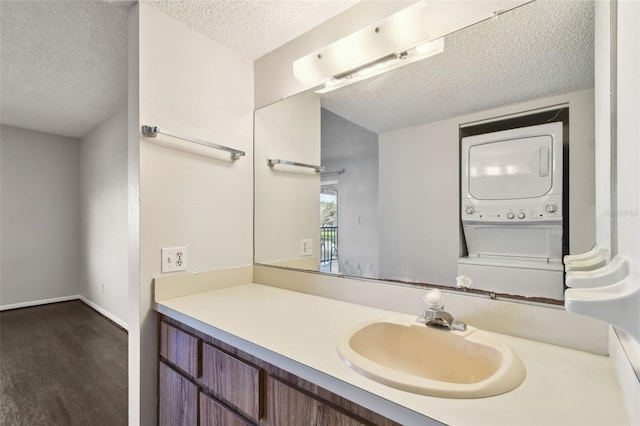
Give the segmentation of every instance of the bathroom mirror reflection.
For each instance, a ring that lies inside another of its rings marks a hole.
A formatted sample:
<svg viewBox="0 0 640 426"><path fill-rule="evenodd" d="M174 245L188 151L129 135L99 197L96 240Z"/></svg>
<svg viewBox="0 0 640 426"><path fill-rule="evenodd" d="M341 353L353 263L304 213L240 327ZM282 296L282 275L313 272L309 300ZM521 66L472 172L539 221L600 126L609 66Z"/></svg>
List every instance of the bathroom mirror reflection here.
<svg viewBox="0 0 640 426"><path fill-rule="evenodd" d="M460 258L468 253L461 221L461 187L460 139L465 129L481 126L502 130L535 116L531 124L559 121L563 124L565 158L563 224L564 254L588 251L595 242L594 133L594 2L565 2L538 0L444 37L443 53L323 94L308 91L255 111L255 263L358 277L455 288ZM497 290L472 284L468 291L495 293L499 296L560 304L563 290L561 281L551 296L534 284L524 291ZM286 165L268 166L267 159L281 159L324 166L323 172Z"/></svg>

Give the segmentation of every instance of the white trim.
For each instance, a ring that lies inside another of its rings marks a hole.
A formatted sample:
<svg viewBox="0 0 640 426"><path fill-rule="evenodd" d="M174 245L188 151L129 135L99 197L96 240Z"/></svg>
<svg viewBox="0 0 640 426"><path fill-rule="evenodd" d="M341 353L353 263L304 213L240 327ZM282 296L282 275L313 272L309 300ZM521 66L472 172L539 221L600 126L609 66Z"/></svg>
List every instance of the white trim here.
<svg viewBox="0 0 640 426"><path fill-rule="evenodd" d="M0 311L27 307L31 307L41 305L53 303L62 302L79 299L81 297L78 295L70 295L72 296L67 296L31 301L21 302L12 304L4 305L0 305Z"/></svg>
<svg viewBox="0 0 640 426"><path fill-rule="evenodd" d="M75 294L77 295L66 296L54 298L22 302L5 305L0 305L0 311L37 306L47 304L70 301L73 300L79 300L87 305L119 326L128 331L128 327L127 323L83 296Z"/></svg>
<svg viewBox="0 0 640 426"><path fill-rule="evenodd" d="M78 295L77 298L99 313L115 323L122 328L128 331L128 324L111 313L107 311L82 295Z"/></svg>
<svg viewBox="0 0 640 426"><path fill-rule="evenodd" d="M636 376L635 373L618 337L612 327L609 327L609 350L614 372L623 397L624 404L627 410L627 415L631 425L640 424L640 387L640 382Z"/></svg>

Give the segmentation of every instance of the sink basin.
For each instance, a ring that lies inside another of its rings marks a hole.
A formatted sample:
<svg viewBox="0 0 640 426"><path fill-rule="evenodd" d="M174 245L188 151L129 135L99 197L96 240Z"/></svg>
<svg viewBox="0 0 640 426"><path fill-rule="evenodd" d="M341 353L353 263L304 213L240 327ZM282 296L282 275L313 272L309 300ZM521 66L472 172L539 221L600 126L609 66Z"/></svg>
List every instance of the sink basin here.
<svg viewBox="0 0 640 426"><path fill-rule="evenodd" d="M398 319L394 318L365 323L346 332L338 343L338 355L349 367L364 376L389 386L406 391L431 396L450 398L476 398L493 396L513 390L522 383L526 375L525 367L516 354L504 343L485 332L471 327L462 332L426 326L411 319Z"/></svg>

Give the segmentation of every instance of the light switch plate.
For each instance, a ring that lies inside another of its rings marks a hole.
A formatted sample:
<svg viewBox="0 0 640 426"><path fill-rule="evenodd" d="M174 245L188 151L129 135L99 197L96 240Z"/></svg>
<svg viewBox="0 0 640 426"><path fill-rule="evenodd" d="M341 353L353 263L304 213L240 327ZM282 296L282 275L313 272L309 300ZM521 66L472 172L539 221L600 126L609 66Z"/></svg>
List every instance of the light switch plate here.
<svg viewBox="0 0 640 426"><path fill-rule="evenodd" d="M161 265L161 273L167 273L181 271L185 271L187 268L187 256L186 247L174 247L170 248L162 248L161 251L162 262Z"/></svg>
<svg viewBox="0 0 640 426"><path fill-rule="evenodd" d="M301 242L301 256L309 256L313 255L313 240L311 239L302 239Z"/></svg>

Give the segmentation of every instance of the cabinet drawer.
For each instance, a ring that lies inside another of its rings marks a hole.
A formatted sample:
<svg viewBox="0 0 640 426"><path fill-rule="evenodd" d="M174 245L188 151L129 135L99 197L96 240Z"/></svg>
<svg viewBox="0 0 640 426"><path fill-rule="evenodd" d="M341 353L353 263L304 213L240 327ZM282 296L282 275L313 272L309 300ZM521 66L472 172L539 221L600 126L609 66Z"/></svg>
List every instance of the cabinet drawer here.
<svg viewBox="0 0 640 426"><path fill-rule="evenodd" d="M203 361L202 382L214 396L232 406L253 421L258 422L263 412L261 393L261 373L259 369L240 360L204 342L203 347Z"/></svg>
<svg viewBox="0 0 640 426"><path fill-rule="evenodd" d="M269 401L268 414L268 424L273 425L295 425L324 426L363 426L371 423L367 423L358 420L335 408L322 401L304 393L273 377L268 377L268 384Z"/></svg>
<svg viewBox="0 0 640 426"><path fill-rule="evenodd" d="M214 399L200 392L199 400L200 406L200 417L199 426L250 426L251 424L235 413Z"/></svg>
<svg viewBox="0 0 640 426"><path fill-rule="evenodd" d="M199 360L199 339L178 329L164 322L160 322L160 355L179 368L194 378L200 377Z"/></svg>
<svg viewBox="0 0 640 426"><path fill-rule="evenodd" d="M197 401L198 387L162 361L159 365L159 403L158 424L161 426L196 426L198 412Z"/></svg>

